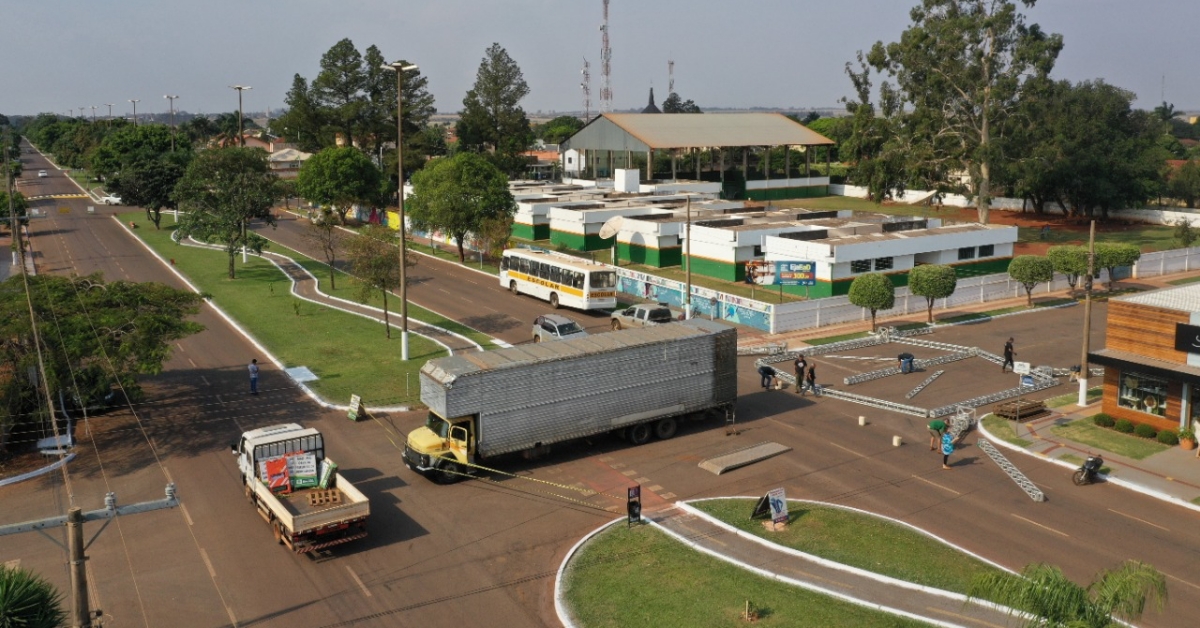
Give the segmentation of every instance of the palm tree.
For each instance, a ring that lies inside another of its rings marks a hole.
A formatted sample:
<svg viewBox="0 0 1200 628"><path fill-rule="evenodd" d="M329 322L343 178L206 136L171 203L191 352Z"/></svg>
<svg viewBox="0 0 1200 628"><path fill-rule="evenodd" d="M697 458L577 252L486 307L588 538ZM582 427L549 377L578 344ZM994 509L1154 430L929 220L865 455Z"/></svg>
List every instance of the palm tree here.
<svg viewBox="0 0 1200 628"><path fill-rule="evenodd" d="M30 571L0 565L0 626L19 626L27 628L58 628L66 623L66 615L61 605L62 595L48 582Z"/></svg>
<svg viewBox="0 0 1200 628"><path fill-rule="evenodd" d="M1028 565L1017 578L1007 574L989 574L975 578L969 593L970 597L990 600L1032 615L1026 625L1049 628L1106 628L1113 624L1115 616L1132 621L1140 618L1148 602L1153 603L1161 611L1167 597L1165 576L1150 565L1130 560L1113 570L1103 570L1086 589L1069 580L1057 567L1040 563Z"/></svg>

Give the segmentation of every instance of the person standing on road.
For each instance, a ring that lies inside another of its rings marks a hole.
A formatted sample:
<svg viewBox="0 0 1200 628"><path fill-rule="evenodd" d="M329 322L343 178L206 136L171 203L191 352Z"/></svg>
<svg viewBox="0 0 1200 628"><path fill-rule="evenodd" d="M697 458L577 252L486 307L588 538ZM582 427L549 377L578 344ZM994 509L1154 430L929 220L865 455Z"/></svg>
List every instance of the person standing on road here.
<svg viewBox="0 0 1200 628"><path fill-rule="evenodd" d="M762 378L761 383L764 389L769 390L776 371L771 367L767 365L763 365L759 367L758 372Z"/></svg>
<svg viewBox="0 0 1200 628"><path fill-rule="evenodd" d="M250 390L251 394L258 395L257 384L258 384L259 368L257 364L257 359L252 359L252 360L248 367L250 382Z"/></svg>
<svg viewBox="0 0 1200 628"><path fill-rule="evenodd" d="M941 450L943 454L943 459L942 470L948 470L952 468L947 464L949 456L954 450L953 437L948 431L942 434L941 443Z"/></svg>
<svg viewBox="0 0 1200 628"><path fill-rule="evenodd" d="M928 424L931 438L930 443L930 451L935 451L938 444L947 430L947 424L940 419L935 419Z"/></svg>
<svg viewBox="0 0 1200 628"><path fill-rule="evenodd" d="M801 395L804 384L804 380L807 366L807 361L803 355L799 355L794 362L795 382L795 392Z"/></svg>
<svg viewBox="0 0 1200 628"><path fill-rule="evenodd" d="M1004 362L1002 365L1002 373L1005 372L1007 367L1014 367L1014 360L1015 352L1013 346L1014 339L1010 337L1004 346L1003 354L1004 356Z"/></svg>
<svg viewBox="0 0 1200 628"><path fill-rule="evenodd" d="M815 368L816 366L814 362L813 364L809 365L807 371L806 380L808 388L813 392L814 396L820 396L820 391L817 385L816 381Z"/></svg>

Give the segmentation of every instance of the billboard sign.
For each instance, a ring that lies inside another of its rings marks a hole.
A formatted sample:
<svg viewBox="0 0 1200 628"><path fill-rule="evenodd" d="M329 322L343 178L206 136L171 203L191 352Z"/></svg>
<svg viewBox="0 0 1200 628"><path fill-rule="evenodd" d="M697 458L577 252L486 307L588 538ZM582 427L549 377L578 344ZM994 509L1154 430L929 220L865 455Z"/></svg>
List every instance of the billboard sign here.
<svg viewBox="0 0 1200 628"><path fill-rule="evenodd" d="M811 261L774 261L775 285L792 286L814 286L816 282L815 275L815 263Z"/></svg>

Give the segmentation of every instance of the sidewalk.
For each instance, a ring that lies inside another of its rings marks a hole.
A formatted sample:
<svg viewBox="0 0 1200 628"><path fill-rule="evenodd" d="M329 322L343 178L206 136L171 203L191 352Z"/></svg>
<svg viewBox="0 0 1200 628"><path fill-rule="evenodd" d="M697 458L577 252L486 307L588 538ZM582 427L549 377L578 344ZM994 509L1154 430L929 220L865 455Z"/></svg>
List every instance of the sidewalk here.
<svg viewBox="0 0 1200 628"><path fill-rule="evenodd" d="M1032 455L1040 456L1072 468L1078 468L1090 453L1100 455L1109 471L1106 478L1113 483L1200 511L1200 461L1197 457L1197 450L1185 450L1176 445L1139 461L1067 439L1053 433L1052 428L1072 421L1089 417L1101 412L1100 401L1081 408L1075 405L1063 407L1061 412L1052 411L1052 416L1023 423L1009 423L1014 427L1017 437L1032 442L1023 450ZM989 437L994 443L1000 439ZM1015 448L1013 443L1002 443Z"/></svg>
<svg viewBox="0 0 1200 628"><path fill-rule="evenodd" d="M963 595L901 581L790 550L718 524L706 516L700 516L690 506L680 503L671 508L649 514L647 518L666 532L696 550L777 580L857 604L939 626L1018 626L1023 624L1022 618L1008 614L1008 610L988 602L975 601L968 603Z"/></svg>

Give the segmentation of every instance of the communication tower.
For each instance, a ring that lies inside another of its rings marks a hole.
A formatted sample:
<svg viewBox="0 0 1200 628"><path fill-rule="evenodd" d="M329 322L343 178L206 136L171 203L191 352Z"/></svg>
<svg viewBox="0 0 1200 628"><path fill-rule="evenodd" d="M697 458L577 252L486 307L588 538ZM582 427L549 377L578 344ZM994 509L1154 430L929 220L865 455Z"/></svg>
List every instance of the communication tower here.
<svg viewBox="0 0 1200 628"><path fill-rule="evenodd" d="M603 22L600 29L602 34L601 65L600 112L607 113L612 111L611 66L611 50L609 42L609 0L603 0Z"/></svg>
<svg viewBox="0 0 1200 628"><path fill-rule="evenodd" d="M585 57L583 60L583 67L581 71L582 77L581 87L583 96L583 102L585 111L584 122L590 121L590 109L591 105L590 94L590 65Z"/></svg>

